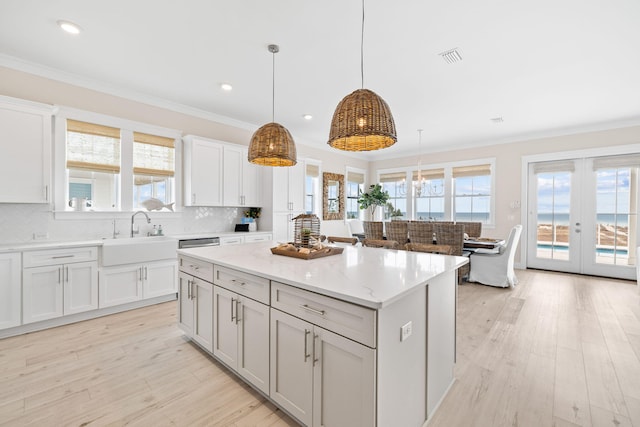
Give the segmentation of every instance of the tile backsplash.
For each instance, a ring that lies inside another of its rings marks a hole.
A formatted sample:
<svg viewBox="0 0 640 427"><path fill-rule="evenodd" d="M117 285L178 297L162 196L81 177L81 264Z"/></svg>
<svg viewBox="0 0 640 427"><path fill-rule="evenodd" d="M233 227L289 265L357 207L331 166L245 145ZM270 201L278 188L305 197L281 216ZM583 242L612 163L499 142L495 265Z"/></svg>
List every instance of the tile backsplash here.
<svg viewBox="0 0 640 427"><path fill-rule="evenodd" d="M113 233L113 221L116 220L116 230L120 233L119 238L129 234L131 221L130 216L123 217L120 213L109 219L101 215L101 219L90 218L91 213L82 213L80 219L74 219L67 216L63 219L56 219L49 205L33 204L0 204L0 244L11 243L25 243L37 241L58 241L102 239L112 237ZM156 212L147 212L151 220L151 224L147 224L142 214L138 215L135 220L140 229L140 234L145 235L154 225L162 225L165 235L207 232L232 232L235 224L240 222L243 212L241 208L212 207L185 207L181 212L174 214L168 214Z"/></svg>

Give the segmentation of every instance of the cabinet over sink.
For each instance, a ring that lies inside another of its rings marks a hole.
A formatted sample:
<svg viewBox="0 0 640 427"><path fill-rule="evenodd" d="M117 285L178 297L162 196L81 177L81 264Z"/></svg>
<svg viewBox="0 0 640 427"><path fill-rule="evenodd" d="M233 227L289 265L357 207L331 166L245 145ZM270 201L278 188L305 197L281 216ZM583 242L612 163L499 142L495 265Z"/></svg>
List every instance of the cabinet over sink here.
<svg viewBox="0 0 640 427"><path fill-rule="evenodd" d="M304 260L270 254L275 242L261 242L246 245L196 248L179 250L180 266L180 326L193 341L304 425L311 426L327 425L374 426L423 426L432 415L452 384L455 359L455 318L457 287L456 270L467 262L467 258L364 247L346 247L342 254L313 260Z"/></svg>

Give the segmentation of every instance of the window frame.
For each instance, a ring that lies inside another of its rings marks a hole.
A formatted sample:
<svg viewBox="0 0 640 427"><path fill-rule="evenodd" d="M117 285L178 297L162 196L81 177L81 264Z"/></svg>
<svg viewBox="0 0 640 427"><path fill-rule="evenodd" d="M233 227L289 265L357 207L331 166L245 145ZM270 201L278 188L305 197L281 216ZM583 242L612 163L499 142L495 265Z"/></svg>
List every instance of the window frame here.
<svg viewBox="0 0 640 427"><path fill-rule="evenodd" d="M344 220L346 224L349 220L358 220L362 221L365 220L365 210L360 210L356 198L356 203L358 207L357 211L358 213L358 218L348 218L348 201L351 197L348 197L348 186L349 180L348 180L350 172L363 175L363 183L359 184L359 188L362 192L366 191L367 177L367 170L353 167L347 166L345 170L345 178L344 182L345 188L344 194L345 212L345 216Z"/></svg>
<svg viewBox="0 0 640 427"><path fill-rule="evenodd" d="M63 219L83 217L101 219L113 219L130 217L134 210L133 206L134 182L133 153L134 131L174 139L175 159L173 194L175 202L175 212L154 211L154 214L161 214L167 216L178 216L181 209L182 193L182 131L166 128L107 115L63 106L56 106L54 117L54 187L53 210L55 219ZM121 154L119 192L119 209L106 211L67 211L68 182L66 168L66 119L77 120L121 129L120 138Z"/></svg>
<svg viewBox="0 0 640 427"><path fill-rule="evenodd" d="M453 221L455 217L455 198L453 172L453 168L472 166L476 166L488 164L491 170L490 180L491 190L489 205L490 210L488 222L483 224L483 227L494 228L496 215L495 209L496 169L496 157L453 162L426 164L421 164L421 170L426 171L436 169L444 169L444 221ZM379 183L381 179L381 175L396 173L405 173L407 186L411 185L413 177L413 173L417 171L417 165L396 168L380 169L376 170L376 178ZM408 189L406 197L407 199L407 219L416 220L416 201L412 190Z"/></svg>

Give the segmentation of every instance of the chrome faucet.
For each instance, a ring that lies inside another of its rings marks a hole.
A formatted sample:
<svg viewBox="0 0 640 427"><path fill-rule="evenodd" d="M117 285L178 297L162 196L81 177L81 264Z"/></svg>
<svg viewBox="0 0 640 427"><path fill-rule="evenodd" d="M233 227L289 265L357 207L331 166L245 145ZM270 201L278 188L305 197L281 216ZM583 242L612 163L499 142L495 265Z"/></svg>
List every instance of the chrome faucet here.
<svg viewBox="0 0 640 427"><path fill-rule="evenodd" d="M138 234L139 232L139 230L134 230L134 220L136 215L140 213L141 213L146 217L147 221L148 224L149 222L150 224L151 220L145 211L138 211L134 213L131 218L131 237L134 237L134 234Z"/></svg>
<svg viewBox="0 0 640 427"><path fill-rule="evenodd" d="M112 219L113 229L113 239L116 239L117 235L121 234L120 233L120 232L116 230L116 219L114 219L113 221Z"/></svg>

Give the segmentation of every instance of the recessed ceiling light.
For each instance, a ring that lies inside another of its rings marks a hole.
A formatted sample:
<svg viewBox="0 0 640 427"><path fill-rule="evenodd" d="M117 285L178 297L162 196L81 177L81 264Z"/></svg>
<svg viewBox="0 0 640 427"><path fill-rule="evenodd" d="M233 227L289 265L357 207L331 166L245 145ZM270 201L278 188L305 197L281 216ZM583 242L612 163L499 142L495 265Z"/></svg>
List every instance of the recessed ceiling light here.
<svg viewBox="0 0 640 427"><path fill-rule="evenodd" d="M220 86L222 90L227 91L231 91L233 88L231 84L227 83L222 83Z"/></svg>
<svg viewBox="0 0 640 427"><path fill-rule="evenodd" d="M504 122L503 117L496 117L489 119L494 123L499 124L497 123L502 123Z"/></svg>
<svg viewBox="0 0 640 427"><path fill-rule="evenodd" d="M58 20L57 23L65 32L76 35L80 33L81 32L81 28L76 24L72 22L63 20Z"/></svg>
<svg viewBox="0 0 640 427"><path fill-rule="evenodd" d="M304 114L303 117L306 120L310 120L314 117L310 114Z"/></svg>
<svg viewBox="0 0 640 427"><path fill-rule="evenodd" d="M444 52L439 53L439 54L447 63L451 64L462 61L462 59L461 55L457 49L458 48L454 48Z"/></svg>

